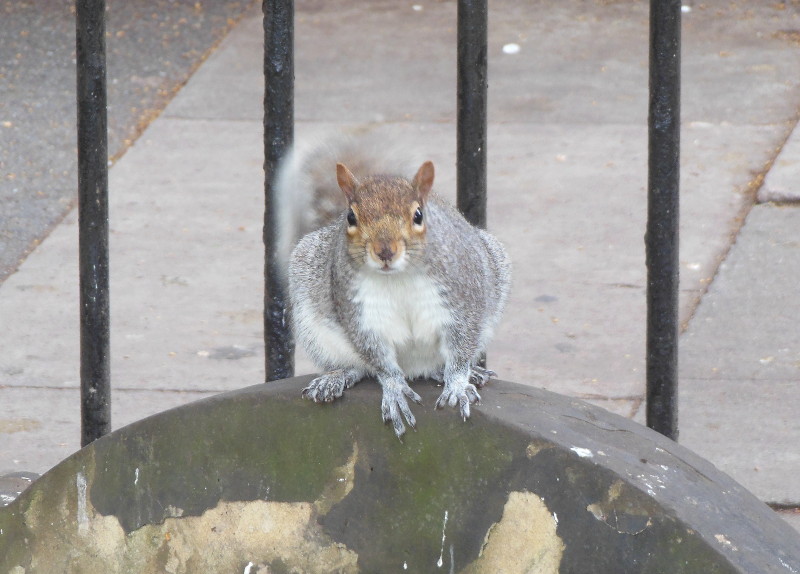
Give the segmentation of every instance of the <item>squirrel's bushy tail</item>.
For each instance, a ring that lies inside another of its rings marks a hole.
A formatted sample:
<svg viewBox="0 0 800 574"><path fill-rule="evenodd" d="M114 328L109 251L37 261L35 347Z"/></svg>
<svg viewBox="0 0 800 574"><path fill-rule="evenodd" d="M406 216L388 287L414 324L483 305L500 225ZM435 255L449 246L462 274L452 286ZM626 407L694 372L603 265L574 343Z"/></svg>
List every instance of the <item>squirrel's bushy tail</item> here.
<svg viewBox="0 0 800 574"><path fill-rule="evenodd" d="M276 174L276 207L279 213L276 252L282 271L286 273L291 253L297 243L303 236L332 222L347 209L347 202L337 183L336 174L336 163L344 163L358 179L371 175L399 175L410 178L418 166L407 152L403 153L384 138L373 132L369 132L359 135L343 135L324 139L313 144L297 142L281 163Z"/></svg>

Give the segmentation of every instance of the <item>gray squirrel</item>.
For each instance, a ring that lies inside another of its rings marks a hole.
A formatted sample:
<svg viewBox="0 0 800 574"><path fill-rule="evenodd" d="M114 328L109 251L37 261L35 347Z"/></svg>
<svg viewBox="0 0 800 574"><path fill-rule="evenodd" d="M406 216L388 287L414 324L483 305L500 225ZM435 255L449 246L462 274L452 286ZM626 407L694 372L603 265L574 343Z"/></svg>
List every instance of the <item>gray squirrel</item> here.
<svg viewBox="0 0 800 574"><path fill-rule="evenodd" d="M413 173L401 162L393 163L385 144L341 138L308 149L294 148L280 166L276 181L276 204L280 218L276 251L280 259L288 260L288 293L290 314L295 337L323 373L302 390L302 396L316 402L332 402L365 377L374 377L383 389L381 409L384 422L391 422L398 438L405 434L405 422L415 428L416 421L406 399L422 404L419 396L407 382L418 377L430 377L444 386L435 408L458 407L465 421L470 415L470 405L481 401L478 391L495 373L477 365L502 314L510 290L511 263L502 245L494 236L469 224L455 208L433 194L434 165L426 160L410 180L396 173Z"/></svg>

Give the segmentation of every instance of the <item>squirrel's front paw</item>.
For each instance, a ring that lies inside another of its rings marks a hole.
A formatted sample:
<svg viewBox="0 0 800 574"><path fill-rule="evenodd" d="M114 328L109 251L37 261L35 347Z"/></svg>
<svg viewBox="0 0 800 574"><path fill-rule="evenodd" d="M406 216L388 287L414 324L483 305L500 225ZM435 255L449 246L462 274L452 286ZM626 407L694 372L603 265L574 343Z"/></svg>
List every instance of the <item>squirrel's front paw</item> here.
<svg viewBox="0 0 800 574"><path fill-rule="evenodd" d="M341 369L329 372L314 379L307 387L302 390L302 397L318 402L330 402L342 396L344 390L353 386L358 382L358 372L351 370Z"/></svg>
<svg viewBox="0 0 800 574"><path fill-rule="evenodd" d="M496 377L497 373L491 370L476 365L471 367L469 380L475 387L479 389L483 388L490 379Z"/></svg>
<svg viewBox="0 0 800 574"><path fill-rule="evenodd" d="M469 382L473 384L478 389L483 388L490 379L497 377L497 373L491 370L475 365L470 367ZM440 384L444 383L444 371L443 369L430 375L430 378Z"/></svg>
<svg viewBox="0 0 800 574"><path fill-rule="evenodd" d="M440 409L446 406L454 407L458 406L462 417L465 421L470 415L470 405L480 403L481 398L474 384L467 382L460 382L446 381L442 393L435 403L435 408ZM469 379L472 380L472 375Z"/></svg>
<svg viewBox="0 0 800 574"><path fill-rule="evenodd" d="M405 426L403 422L403 418L414 429L416 425L416 420L408 405L407 398L421 405L421 397L414 391L413 391L405 380L398 381L394 380L382 381L383 393L381 408L383 419L385 423L391 422L393 426L395 434L399 439L405 432Z"/></svg>

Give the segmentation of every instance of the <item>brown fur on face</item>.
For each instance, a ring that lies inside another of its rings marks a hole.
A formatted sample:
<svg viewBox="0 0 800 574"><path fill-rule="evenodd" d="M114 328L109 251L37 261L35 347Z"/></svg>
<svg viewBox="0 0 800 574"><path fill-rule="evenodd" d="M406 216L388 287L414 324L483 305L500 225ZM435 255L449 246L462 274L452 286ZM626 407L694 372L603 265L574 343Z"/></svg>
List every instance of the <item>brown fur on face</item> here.
<svg viewBox="0 0 800 574"><path fill-rule="evenodd" d="M346 197L352 214L348 216L348 237L350 241L349 251L354 258L362 257L366 254L386 270L406 252L424 241L425 235L424 216L421 222L414 222L418 209L422 210L433 183L433 164L425 161L411 183L406 178L378 175L370 176L359 182L344 164L337 164L337 178L339 185ZM355 225L351 224L354 215Z"/></svg>

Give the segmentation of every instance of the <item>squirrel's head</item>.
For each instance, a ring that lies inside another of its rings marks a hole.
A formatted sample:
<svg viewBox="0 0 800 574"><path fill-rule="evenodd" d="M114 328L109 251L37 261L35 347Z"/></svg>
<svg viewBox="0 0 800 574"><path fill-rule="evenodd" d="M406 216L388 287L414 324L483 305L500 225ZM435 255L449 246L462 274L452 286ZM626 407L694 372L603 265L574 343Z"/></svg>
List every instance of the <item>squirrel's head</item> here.
<svg viewBox="0 0 800 574"><path fill-rule="evenodd" d="M379 272L387 273L405 270L413 261L414 253L423 247L426 233L424 210L427 199L433 185L434 169L432 162L428 161L422 164L412 181L401 177L369 176L360 181L341 163L337 164L337 181L349 204L346 220L350 256L357 263Z"/></svg>

